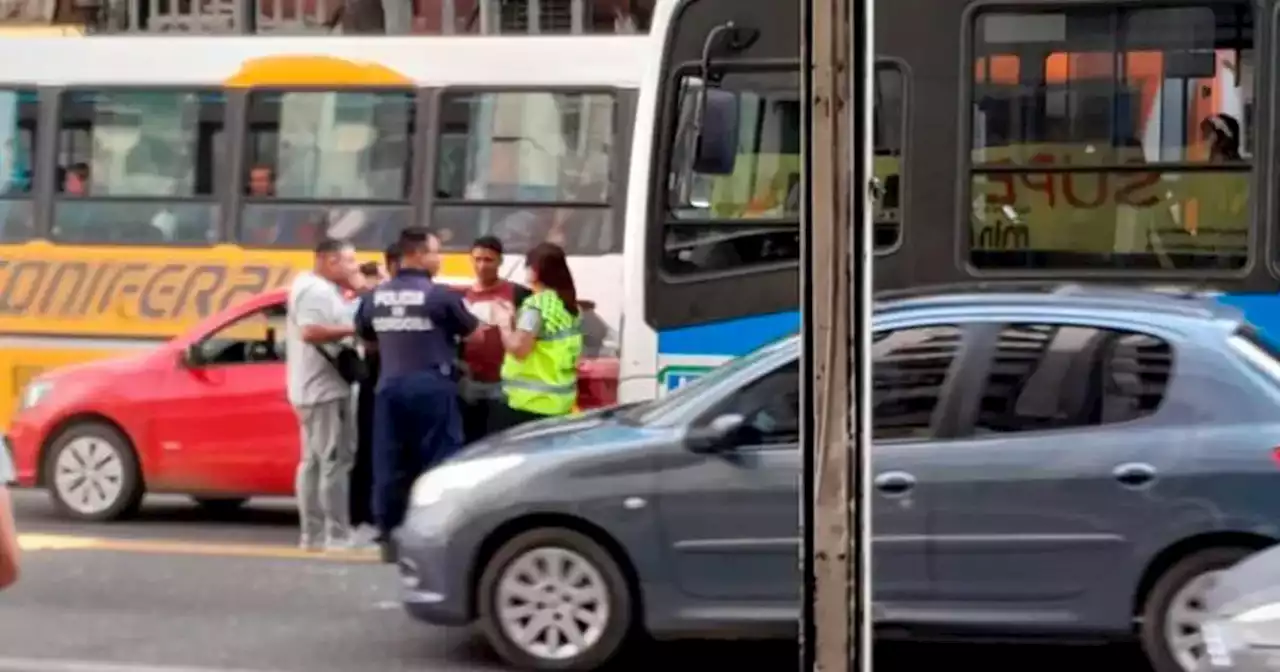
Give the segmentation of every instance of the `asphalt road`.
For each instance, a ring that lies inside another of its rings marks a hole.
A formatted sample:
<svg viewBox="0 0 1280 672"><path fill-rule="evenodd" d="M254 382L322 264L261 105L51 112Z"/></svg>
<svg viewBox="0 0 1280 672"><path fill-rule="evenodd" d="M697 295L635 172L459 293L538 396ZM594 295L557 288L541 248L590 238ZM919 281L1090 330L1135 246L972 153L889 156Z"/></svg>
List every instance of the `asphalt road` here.
<svg viewBox="0 0 1280 672"><path fill-rule="evenodd" d="M72 524L57 518L42 492L20 492L15 495L24 552L21 584L0 595L0 672L346 672L416 670L502 670L478 636L465 630L434 628L412 621L397 604L395 572L369 559L338 560L300 554L294 547L296 519L288 501L255 501L248 510L219 518L200 512L182 498L151 498L136 521L107 525ZM895 643L877 647L877 672L912 672L966 666L991 672L1106 666L1131 672L1149 672L1133 646L1089 646L931 645ZM652 646L624 665L648 670L656 666L715 662L717 668L795 669L794 646L776 643L694 642Z"/></svg>

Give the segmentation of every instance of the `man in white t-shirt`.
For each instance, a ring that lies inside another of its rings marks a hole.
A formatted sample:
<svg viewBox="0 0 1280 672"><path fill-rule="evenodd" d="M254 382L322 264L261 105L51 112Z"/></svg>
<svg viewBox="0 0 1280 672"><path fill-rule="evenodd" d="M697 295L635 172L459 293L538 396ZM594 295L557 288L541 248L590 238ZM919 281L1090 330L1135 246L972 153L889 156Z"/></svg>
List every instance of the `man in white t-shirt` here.
<svg viewBox="0 0 1280 672"><path fill-rule="evenodd" d="M341 290L358 273L354 248L344 240L324 239L316 246L314 270L298 274L289 291L286 340L287 391L300 423L302 446L296 489L301 525L301 546L307 550L350 548L353 543L349 515L349 483L356 452L356 428L351 398L352 386L339 372L333 359L353 334L353 313Z"/></svg>
<svg viewBox="0 0 1280 672"><path fill-rule="evenodd" d="M12 504L7 485L15 480L14 468L6 447L0 446L0 590L13 584L18 579L18 543L12 508Z"/></svg>

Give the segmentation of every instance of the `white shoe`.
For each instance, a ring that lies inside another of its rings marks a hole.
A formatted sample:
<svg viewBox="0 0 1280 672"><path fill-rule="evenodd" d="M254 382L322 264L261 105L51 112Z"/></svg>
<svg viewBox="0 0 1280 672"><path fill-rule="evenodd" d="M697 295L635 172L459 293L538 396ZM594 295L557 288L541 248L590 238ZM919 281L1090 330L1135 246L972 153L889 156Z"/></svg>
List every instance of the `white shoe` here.
<svg viewBox="0 0 1280 672"><path fill-rule="evenodd" d="M363 525L356 533L355 538L359 539L361 542L376 546L381 538L381 532L375 525Z"/></svg>
<svg viewBox="0 0 1280 672"><path fill-rule="evenodd" d="M370 541L358 539L353 537L345 540L337 540L328 542L325 547L325 552L330 553L351 553L370 552L378 549L377 545Z"/></svg>

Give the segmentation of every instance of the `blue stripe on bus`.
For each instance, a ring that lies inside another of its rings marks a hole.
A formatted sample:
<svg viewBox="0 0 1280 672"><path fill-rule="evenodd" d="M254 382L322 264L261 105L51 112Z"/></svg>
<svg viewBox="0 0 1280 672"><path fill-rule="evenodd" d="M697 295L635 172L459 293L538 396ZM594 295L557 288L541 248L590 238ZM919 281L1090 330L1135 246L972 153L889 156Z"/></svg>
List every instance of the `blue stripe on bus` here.
<svg viewBox="0 0 1280 672"><path fill-rule="evenodd" d="M747 354L761 346L796 332L799 328L799 311L788 311L709 324L686 327L663 331L658 334L658 352L663 355L715 355L736 357Z"/></svg>
<svg viewBox="0 0 1280 672"><path fill-rule="evenodd" d="M737 357L748 353L759 347L799 330L799 311L785 312L662 331L658 335L658 353L669 356L704 356L708 355ZM1243 310L1246 318L1270 341L1280 347L1280 294L1224 294L1216 298L1223 303Z"/></svg>
<svg viewBox="0 0 1280 672"><path fill-rule="evenodd" d="M1239 308L1244 314L1247 320L1269 341L1280 346L1280 295L1274 294L1225 294L1217 297L1219 302Z"/></svg>

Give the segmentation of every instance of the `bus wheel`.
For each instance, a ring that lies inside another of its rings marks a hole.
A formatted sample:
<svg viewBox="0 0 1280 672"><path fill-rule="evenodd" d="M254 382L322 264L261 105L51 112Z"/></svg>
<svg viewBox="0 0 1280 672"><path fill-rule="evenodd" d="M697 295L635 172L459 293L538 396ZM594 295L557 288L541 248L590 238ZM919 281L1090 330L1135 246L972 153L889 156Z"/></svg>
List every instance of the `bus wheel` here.
<svg viewBox="0 0 1280 672"><path fill-rule="evenodd" d="M47 452L45 478L55 508L64 516L82 521L103 522L131 517L139 508L145 491L136 455L129 440L113 427L102 423L87 422L70 426L60 434Z"/></svg>
<svg viewBox="0 0 1280 672"><path fill-rule="evenodd" d="M561 528L543 528L520 534L501 547L485 567L478 587L479 622L489 642L503 659L519 669L542 670L595 670L614 657L632 634L633 616L631 588L617 562L606 549L581 533Z"/></svg>

